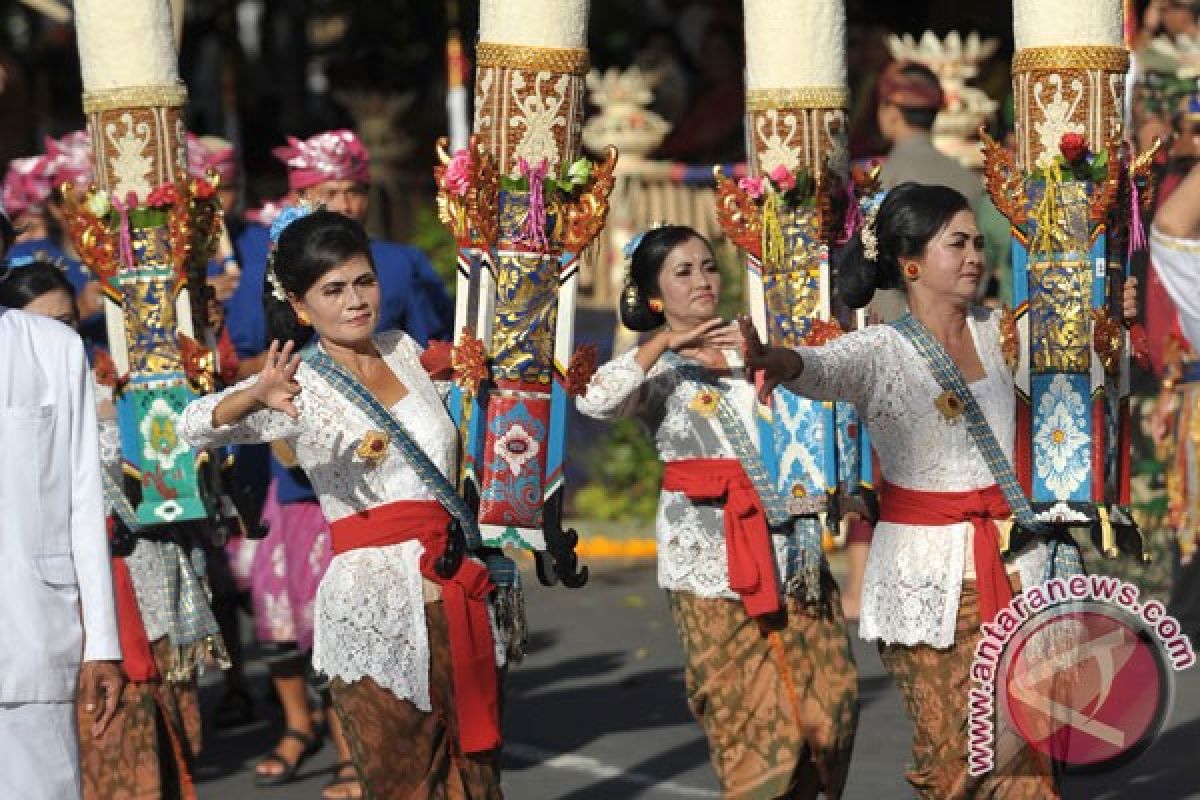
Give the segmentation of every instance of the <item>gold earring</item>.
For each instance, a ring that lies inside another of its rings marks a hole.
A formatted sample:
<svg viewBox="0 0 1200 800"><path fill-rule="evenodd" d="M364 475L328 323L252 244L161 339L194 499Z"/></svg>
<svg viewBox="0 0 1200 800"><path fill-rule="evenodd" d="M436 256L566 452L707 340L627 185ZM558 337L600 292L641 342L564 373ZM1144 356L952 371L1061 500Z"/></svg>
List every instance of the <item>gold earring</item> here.
<svg viewBox="0 0 1200 800"><path fill-rule="evenodd" d="M910 281L915 282L920 277L920 266L918 262L914 261L909 261L904 264L903 270L905 277Z"/></svg>
<svg viewBox="0 0 1200 800"><path fill-rule="evenodd" d="M302 326L307 327L311 327L311 323L309 317L305 313L301 311L297 311L296 314L298 321Z"/></svg>
<svg viewBox="0 0 1200 800"><path fill-rule="evenodd" d="M662 300L658 298L651 298L648 302L648 306L651 311L655 313L662 313L664 309L664 305Z"/></svg>

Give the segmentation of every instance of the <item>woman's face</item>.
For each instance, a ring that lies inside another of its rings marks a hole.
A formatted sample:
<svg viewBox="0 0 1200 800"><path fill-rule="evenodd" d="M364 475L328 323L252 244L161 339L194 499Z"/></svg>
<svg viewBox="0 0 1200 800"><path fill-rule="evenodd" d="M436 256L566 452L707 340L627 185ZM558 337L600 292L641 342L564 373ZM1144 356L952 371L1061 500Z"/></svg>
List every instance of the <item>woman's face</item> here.
<svg viewBox="0 0 1200 800"><path fill-rule="evenodd" d="M366 256L359 253L324 274L299 298L292 297L293 306L298 313L306 317L320 338L337 344L352 345L371 339L379 318L380 292L376 275Z"/></svg>
<svg viewBox="0 0 1200 800"><path fill-rule="evenodd" d="M74 328L78 328L78 315L73 297L65 289L54 289L41 295L26 305L22 310L30 313L52 318Z"/></svg>
<svg viewBox="0 0 1200 800"><path fill-rule="evenodd" d="M984 238L979 231L972 210L963 210L956 213L943 228L927 244L922 258L918 260L920 271L918 279L909 285L909 293L929 299L954 299L970 305L978 295L978 290L985 273Z"/></svg>
<svg viewBox="0 0 1200 800"><path fill-rule="evenodd" d="M665 258L659 274L658 282L667 322L674 330L686 330L716 317L720 293L721 275L712 253L706 242L699 238L692 237L673 248Z"/></svg>

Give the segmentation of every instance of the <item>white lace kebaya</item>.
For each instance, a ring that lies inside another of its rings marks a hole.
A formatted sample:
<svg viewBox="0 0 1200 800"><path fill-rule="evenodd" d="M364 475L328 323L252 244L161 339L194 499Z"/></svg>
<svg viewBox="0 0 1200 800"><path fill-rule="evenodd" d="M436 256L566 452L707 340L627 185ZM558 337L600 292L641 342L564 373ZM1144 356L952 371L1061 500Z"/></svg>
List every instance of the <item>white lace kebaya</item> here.
<svg viewBox="0 0 1200 800"><path fill-rule="evenodd" d="M353 550L334 557L317 591L313 667L349 683L367 676L423 711L432 711L429 690L429 649L424 609L424 581L418 564L424 548L417 540L401 544ZM273 410L258 411L233 424L214 429L211 414L226 393L254 384L256 375L222 393L205 396L191 403L181 417L181 434L196 447L286 440L310 479L326 518L332 522L362 511L400 501L424 501L436 499L394 447L377 465L355 454L363 435L374 429L367 417L304 363L295 374L302 391L295 399L299 419ZM420 363L421 348L405 333L397 331L376 335L375 342L386 363L409 391L391 410L410 435L444 474L453 479L457 449L457 432L438 391ZM497 664L504 663L498 644Z"/></svg>
<svg viewBox="0 0 1200 800"><path fill-rule="evenodd" d="M636 348L600 367L585 393L576 400L579 412L601 420L635 416L654 440L660 459L665 462L703 458L736 458L736 452L719 426L698 425L692 404L702 387L683 380L677 369L661 358L647 374L636 362ZM700 597L738 599L738 595L730 590L724 532L724 511L718 504L694 502L683 493L663 490L660 494L655 524L658 553L658 583L664 589L689 592ZM729 376L718 379L718 386L757 444L756 402L754 386L746 380L739 354L731 351L724 354L734 368ZM788 561L787 537L771 536L781 579L786 590L796 566Z"/></svg>
<svg viewBox="0 0 1200 800"><path fill-rule="evenodd" d="M885 480L900 487L931 492L953 492L984 488L995 483L985 461L974 445L963 417L949 422L934 405L942 391L925 361L901 334L889 325L876 325L843 336L820 348L797 348L804 361L803 375L787 386L797 393L820 401L845 400L855 405L868 430ZM860 635L866 640L879 639L888 644L927 644L941 649L952 645L965 569L970 569L971 522L928 526L880 522L875 529L864 577L860 617ZM1009 459L1015 435L1014 383L1001 353L998 313L976 308L968 317L968 325L988 376L969 385ZM1012 560L1024 586L1040 584L1046 560L1046 546L1035 542Z"/></svg>

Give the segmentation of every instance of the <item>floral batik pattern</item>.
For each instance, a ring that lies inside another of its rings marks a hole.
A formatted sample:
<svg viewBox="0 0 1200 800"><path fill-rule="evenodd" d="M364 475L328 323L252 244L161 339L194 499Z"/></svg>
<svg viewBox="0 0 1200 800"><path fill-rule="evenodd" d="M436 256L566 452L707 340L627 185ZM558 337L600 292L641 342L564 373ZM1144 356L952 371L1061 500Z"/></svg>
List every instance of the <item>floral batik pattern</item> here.
<svg viewBox="0 0 1200 800"><path fill-rule="evenodd" d="M840 598L830 575L824 574L826 604L804 606L791 596L784 611L765 632L738 601L700 597L684 592L669 592L670 608L685 650L688 705L705 731L724 798L815 798L820 790L830 799L842 797L858 719L858 675L842 617Z"/></svg>

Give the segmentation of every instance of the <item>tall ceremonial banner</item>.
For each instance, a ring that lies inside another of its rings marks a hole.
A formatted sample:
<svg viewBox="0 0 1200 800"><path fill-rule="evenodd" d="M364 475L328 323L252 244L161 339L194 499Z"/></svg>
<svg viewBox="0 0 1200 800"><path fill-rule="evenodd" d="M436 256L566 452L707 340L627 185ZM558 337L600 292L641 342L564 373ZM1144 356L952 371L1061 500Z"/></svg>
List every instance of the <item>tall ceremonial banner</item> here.
<svg viewBox="0 0 1200 800"><path fill-rule="evenodd" d="M204 304L192 305L191 297L204 298L204 269L219 236L221 217L212 182L189 179L183 112L187 89L179 79L169 0L121 0L119 14L108 0L77 0L74 5L84 87L83 105L95 157L96 183L81 201L68 186L68 231L82 259L103 286L108 337L118 381L116 400L124 468L140 481L141 497L136 510L138 524L151 525L204 519L211 515L201 485L197 455L177 435L178 414L199 392L212 391L214 376L213 354L197 343L196 329Z"/></svg>
<svg viewBox="0 0 1200 800"><path fill-rule="evenodd" d="M842 3L825 0L746 0L745 11L748 158L751 176L736 183L717 170L718 218L725 232L747 255L746 291L750 313L760 336L771 344L792 347L825 343L843 332L832 304L830 252L847 213L858 209L848 173L845 9ZM792 514L819 519L826 535L836 532L839 513L871 483L870 449L854 408L848 404L815 402L779 388L760 418L764 458Z"/></svg>
<svg viewBox="0 0 1200 800"><path fill-rule="evenodd" d="M476 60L474 133L467 148L450 154L440 145L441 166L437 167L439 214L459 243L456 326L459 333L452 354L456 380L451 404L466 443L460 483L469 500L477 502L481 531L488 546L512 545L536 551L540 580L582 586L587 574L576 570L575 532L562 529L563 476L566 424L571 396L584 391L597 361L594 347L572 352L579 256L604 226L617 158L612 147L601 164L579 157L586 69L587 0L483 0Z"/></svg>
<svg viewBox="0 0 1200 800"><path fill-rule="evenodd" d="M1123 142L1123 115L1129 54L1122 44L1122 0L1014 0L1016 54L1013 64L1017 141L1016 156L986 139L987 186L994 203L1011 220L1015 308L1002 323L1006 357L1017 378L1017 439L1014 452L1017 475L1043 522L1092 527L1106 556L1116 556L1118 548L1140 553L1140 541L1129 512L1131 433L1128 403L1130 337L1121 319L1121 296L1133 246L1144 240L1140 219L1151 203L1150 152L1133 158Z"/></svg>

